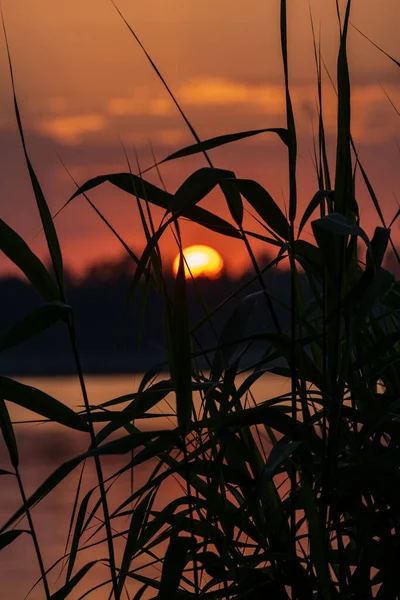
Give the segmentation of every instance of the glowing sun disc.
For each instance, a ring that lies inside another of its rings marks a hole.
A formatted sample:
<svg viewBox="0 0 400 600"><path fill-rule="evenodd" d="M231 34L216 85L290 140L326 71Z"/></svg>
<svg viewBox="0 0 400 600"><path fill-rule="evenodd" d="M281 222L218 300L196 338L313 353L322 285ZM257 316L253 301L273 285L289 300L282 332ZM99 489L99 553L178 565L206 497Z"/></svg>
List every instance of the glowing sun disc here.
<svg viewBox="0 0 400 600"><path fill-rule="evenodd" d="M194 245L184 249L183 252L185 259L185 274L186 278L203 276L208 278L215 279L220 276L223 266L223 260L220 254L214 249L208 246L202 245ZM176 256L173 265L173 273L176 275L179 265L180 254Z"/></svg>

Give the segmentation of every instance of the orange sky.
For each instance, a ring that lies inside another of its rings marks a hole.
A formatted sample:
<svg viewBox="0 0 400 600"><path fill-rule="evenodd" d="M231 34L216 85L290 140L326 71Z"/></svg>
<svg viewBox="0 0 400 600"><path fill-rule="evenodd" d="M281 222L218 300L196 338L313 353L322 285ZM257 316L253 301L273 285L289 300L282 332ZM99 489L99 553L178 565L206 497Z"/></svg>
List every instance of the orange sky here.
<svg viewBox="0 0 400 600"><path fill-rule="evenodd" d="M151 141L159 159L193 140L153 71L109 0L71 0L62 3L51 0L3 0L3 4L15 73L19 101L33 162L52 210L56 211L75 189L56 156L60 155L80 184L93 175L128 170L118 137L122 139L133 162L135 146L143 168L152 164L147 142ZM279 0L203 0L197 3L184 0L120 0L118 4L154 59L202 138L242 129L285 126L279 34ZM353 90L353 131L362 159L390 221L397 208L395 195L399 182L400 154L396 145L400 123L381 86L400 110L400 70L351 28L349 48ZM4 43L0 42L0 178L2 185L0 215L12 226L43 256L43 239L35 237L40 225L29 186L15 124ZM316 184L310 155L312 148L312 119L315 125L315 80L308 0L288 1L290 61L293 97L299 136L299 202L303 208L314 192ZM211 153L216 166L233 169L239 177L254 177L269 190L281 207L285 208L287 174L285 153L277 139L265 135ZM91 261L116 257L120 251L118 244L80 197L55 220L68 266L81 273ZM399 59L398 28L400 21L399 0L354 0L352 22L391 54ZM107 185L90 196L137 253L144 246L134 200ZM334 0L311 0L316 27L321 27L322 49L327 66L334 76L338 34ZM240 242L229 242L193 224L184 229L185 244L207 243L219 249L229 270L237 273L247 265L246 254ZM200 157L165 166L162 173L169 190L173 191L192 170L205 165ZM331 136L335 130L335 96L326 79L326 125ZM361 204L365 227L369 230L378 222L369 201ZM226 217L228 215L217 193L202 204ZM168 260L175 255L174 241L167 233L163 244ZM0 256L0 273L9 269L9 263ZM254 244L258 252L263 250L262 244Z"/></svg>

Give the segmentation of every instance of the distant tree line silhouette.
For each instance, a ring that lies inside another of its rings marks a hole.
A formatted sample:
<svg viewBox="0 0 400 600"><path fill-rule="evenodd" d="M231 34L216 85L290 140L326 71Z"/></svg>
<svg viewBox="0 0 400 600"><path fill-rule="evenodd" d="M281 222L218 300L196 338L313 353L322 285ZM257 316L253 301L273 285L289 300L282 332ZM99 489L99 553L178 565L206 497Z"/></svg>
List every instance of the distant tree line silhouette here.
<svg viewBox="0 0 400 600"><path fill-rule="evenodd" d="M86 372L99 373L118 373L143 372L155 364L165 360L165 347L162 322L162 307L157 293L150 287L146 290L143 281L128 306L127 299L135 267L130 258L92 264L80 280L67 273L67 286L69 302L74 310L78 334L79 347ZM18 375L31 374L65 374L75 372L64 324L59 323L36 338L19 346L1 353L0 372ZM241 298L260 289L260 285L254 278L254 271L244 272L240 279L232 279L224 271L219 279L197 278L195 282L188 280L188 292L192 325L205 315L198 291L206 307L211 310L233 294L247 282L253 281L213 316L213 329L219 332ZM0 278L0 340L11 327L42 302L28 283L17 277ZM289 305L290 295L289 273L282 268L272 267L263 276L266 288L273 296ZM266 304L261 296L250 319L249 332L274 331L275 328ZM215 335L209 323L205 323L197 332L197 339L203 348L212 348L215 343ZM273 305L282 327L289 327L288 312L274 299ZM399 272L399 266L393 252L387 252L386 267L394 272ZM167 270L166 279L167 288L173 296L174 280L171 272ZM264 255L258 260L261 269L270 262L271 257Z"/></svg>

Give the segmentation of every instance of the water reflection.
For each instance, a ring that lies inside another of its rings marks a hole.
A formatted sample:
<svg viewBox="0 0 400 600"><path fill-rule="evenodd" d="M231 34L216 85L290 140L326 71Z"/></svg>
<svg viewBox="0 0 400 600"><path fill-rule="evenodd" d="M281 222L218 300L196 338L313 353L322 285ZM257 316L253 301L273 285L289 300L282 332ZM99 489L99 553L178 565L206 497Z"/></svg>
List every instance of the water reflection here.
<svg viewBox="0 0 400 600"><path fill-rule="evenodd" d="M20 423L27 420L38 419L27 410L7 403L13 419L18 423L15 428L19 450L22 479L28 496L62 463L87 450L89 442L87 434L71 430L49 423ZM81 468L80 466L32 511L45 565L47 569L63 556ZM0 576L2 583L2 598L23 599L38 578L38 568L32 542L27 534L22 534L17 540L0 553ZM140 381L140 376L87 377L90 404L97 404L135 391ZM21 381L45 391L75 409L82 405L77 380L72 377L34 378ZM143 484L156 466L154 459L119 477L110 489L109 498L111 511L120 505L132 489L136 490ZM14 478L7 475L1 477L0 516L2 525L21 504L19 492ZM287 392L289 384L286 380L272 375L261 377L252 388L256 400L260 401ZM107 552L104 544L92 545L98 537L91 538L99 522L93 519L84 538L87 549L80 553L74 571L87 562L106 557ZM69 598L76 600L87 590L109 579L109 572L105 563L98 562L86 576L83 582ZM159 510L180 492L179 483L170 479L160 490L154 508ZM85 464L80 497L93 489L93 498L97 498L97 479L92 465L88 460ZM127 456L103 457L102 462L105 477L109 477L127 462ZM52 593L65 583L66 569L61 569L66 561L61 561L50 573L49 578ZM170 418L140 420L140 428L160 428L173 426ZM5 444L0 439L0 468L10 470ZM93 600L107 600L110 588L108 584L90 595ZM44 600L43 589L40 584L29 595L30 600ZM126 530L129 525L129 516L119 518L114 527L120 531ZM155 413L172 412L165 401L151 411ZM117 561L120 562L124 541L121 537L116 543ZM129 598L139 586L136 582L127 580ZM143 565L148 560L143 556L135 566ZM27 529L24 518L17 528ZM146 573L155 576L154 566ZM167 398L168 404L173 399Z"/></svg>

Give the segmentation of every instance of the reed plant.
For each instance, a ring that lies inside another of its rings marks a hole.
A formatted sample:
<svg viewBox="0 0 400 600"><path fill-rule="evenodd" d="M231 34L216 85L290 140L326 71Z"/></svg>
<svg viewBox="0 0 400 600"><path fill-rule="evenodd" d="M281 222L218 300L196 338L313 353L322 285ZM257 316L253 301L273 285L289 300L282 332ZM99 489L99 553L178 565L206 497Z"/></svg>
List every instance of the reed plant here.
<svg viewBox="0 0 400 600"><path fill-rule="evenodd" d="M148 371L133 394L92 406L87 394L74 327L74 307L69 305L64 286L62 257L54 223L27 152L14 87L15 111L26 160L53 266L51 274L16 232L1 220L0 249L19 267L43 299L43 305L13 327L3 341L1 351L21 343L59 321L65 322L86 409L76 413L45 393L5 377L0 377L0 396L64 426L88 432L89 450L62 465L27 499L18 467L18 448L5 402L0 403L0 423L13 471L21 491L22 504L0 530L1 552L23 532L29 532L35 545L44 597L58 600L71 596L97 561L92 560L77 569L76 562L84 549L101 544L105 546L104 579L79 597L94 597L103 586L111 599L128 598L257 600L263 598L300 600L323 599L392 599L400 597L400 472L399 282L382 266L388 246L395 248L378 199L360 159L351 132L351 91L347 52L351 0L342 18L338 15L340 42L337 63L337 128L335 161L328 161L323 104L323 63L318 42L314 37L319 122L315 146L316 192L301 216L298 211L297 138L290 86L285 0L281 0L280 26L287 122L285 128L269 128L226 135L202 141L132 28L125 21L178 108L195 141L154 166L202 152L208 165L192 173L173 194L162 184L150 184L142 171L101 175L81 185L67 203L82 195L112 229L87 195L106 181L136 198L147 244L139 257L113 229L136 266L127 301L143 286L152 286L161 297L169 375L160 380L161 367ZM181 236L182 221L189 219L224 236L242 240L260 289L233 305L235 293L218 307L206 308L202 322L191 323ZM287 216L261 184L214 165L207 152L220 146L259 134L276 135L287 150L289 197ZM94 461L98 485L84 495L78 486L66 552L54 565L44 565L30 512L69 475L89 461ZM273 292L265 283L264 274L285 259L289 262L290 294L285 306L291 326L282 325L275 311ZM109 509L108 496L115 480L148 464L148 479L136 489L132 488L117 508ZM173 292L166 285L160 239L172 228L181 257ZM268 400L255 402L252 391L256 382L268 372L290 379L291 391ZM140 421L167 397L171 397L177 425L171 429L141 429ZM358 203L360 183L365 184L381 224L369 238L361 224ZM218 186L232 216L229 222L199 206L202 200ZM263 303L274 327L269 331L247 335L247 326L256 302ZM261 239L275 256L266 267L260 267L251 246L254 238ZM197 335L201 323L209 322L215 334L215 347L203 349ZM124 465L105 479L101 460L111 454L125 457ZM263 234L244 229L243 213L250 206L263 226ZM64 583L51 593L47 578L62 563ZM163 490L173 481L178 492L172 501L164 501ZM225 314L225 325L218 333L212 320L219 310ZM161 224L156 228L152 213L153 205L165 210ZM254 342L263 348L256 361L248 351ZM307 242L300 234L311 222L312 240ZM25 531L15 526L25 514L29 526Z"/></svg>

